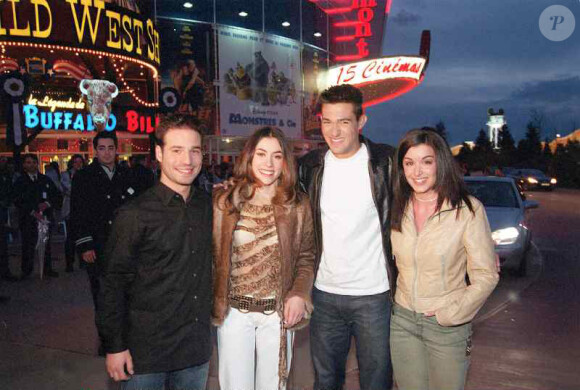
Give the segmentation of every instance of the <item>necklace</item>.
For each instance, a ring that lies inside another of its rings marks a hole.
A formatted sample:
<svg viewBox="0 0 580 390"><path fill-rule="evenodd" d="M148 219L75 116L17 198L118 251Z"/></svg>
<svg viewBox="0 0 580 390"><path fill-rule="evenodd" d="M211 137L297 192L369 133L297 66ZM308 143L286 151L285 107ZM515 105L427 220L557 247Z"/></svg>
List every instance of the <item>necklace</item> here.
<svg viewBox="0 0 580 390"><path fill-rule="evenodd" d="M434 198L424 200L419 198L415 196L414 195L414 199L420 202L425 202L423 203L431 202L438 199L438 196L432 197Z"/></svg>

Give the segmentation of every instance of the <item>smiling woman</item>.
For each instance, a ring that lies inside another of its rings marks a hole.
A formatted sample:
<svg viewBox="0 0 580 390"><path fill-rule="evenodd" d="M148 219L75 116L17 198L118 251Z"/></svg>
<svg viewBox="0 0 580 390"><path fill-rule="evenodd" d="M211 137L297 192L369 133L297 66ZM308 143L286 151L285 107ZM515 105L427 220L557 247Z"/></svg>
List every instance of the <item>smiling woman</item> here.
<svg viewBox="0 0 580 390"><path fill-rule="evenodd" d="M233 185L228 190L222 189L214 192L214 290L213 321L218 327L219 381L222 389L285 389L292 356L293 330L307 325L312 308L310 296L314 275L314 246L310 205L307 196L296 191L297 181L294 158L286 138L280 129L267 127L256 131L247 141L235 168Z"/></svg>

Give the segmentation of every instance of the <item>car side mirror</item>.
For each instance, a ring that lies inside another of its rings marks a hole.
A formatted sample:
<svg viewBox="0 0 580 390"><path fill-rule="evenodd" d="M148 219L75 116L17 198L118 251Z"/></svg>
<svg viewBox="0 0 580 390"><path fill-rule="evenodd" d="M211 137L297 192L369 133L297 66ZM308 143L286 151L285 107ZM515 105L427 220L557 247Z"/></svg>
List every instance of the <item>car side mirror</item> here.
<svg viewBox="0 0 580 390"><path fill-rule="evenodd" d="M529 200L525 200L523 203L524 208L527 209L534 209L539 207L539 203L537 201Z"/></svg>

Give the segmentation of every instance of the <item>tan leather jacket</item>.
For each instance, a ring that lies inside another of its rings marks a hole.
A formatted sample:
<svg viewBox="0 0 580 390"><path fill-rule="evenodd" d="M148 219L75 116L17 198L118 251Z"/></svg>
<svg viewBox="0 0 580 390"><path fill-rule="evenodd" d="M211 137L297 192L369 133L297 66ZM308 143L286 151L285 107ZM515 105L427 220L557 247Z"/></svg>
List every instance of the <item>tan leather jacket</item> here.
<svg viewBox="0 0 580 390"><path fill-rule="evenodd" d="M274 215L282 260L281 285L279 289L278 297L283 297L277 311L282 314L284 301L293 296L300 296L306 303L307 317L291 329L298 329L304 327L308 322L309 315L313 308L310 296L314 279L315 251L312 215L308 197L300 192L298 204L288 206L280 206L274 205ZM213 199L213 252L214 262L213 282L214 296L212 315L212 322L217 326L222 325L230 308L228 296L231 266L231 252L234 229L240 217L239 212L235 211L231 212L223 206L223 200L218 204L225 190L214 190Z"/></svg>
<svg viewBox="0 0 580 390"><path fill-rule="evenodd" d="M399 273L395 298L396 303L417 313L434 312L440 325L445 326L459 325L471 321L494 289L499 279L495 261L494 245L484 207L477 199L470 197L474 210L474 215L465 205L461 205L458 218L456 208L452 208L446 201L440 211L427 220L422 231L418 235L416 231L412 206L410 202L403 217L401 232L391 231L391 238L394 256ZM465 279L466 272L469 276L469 286Z"/></svg>

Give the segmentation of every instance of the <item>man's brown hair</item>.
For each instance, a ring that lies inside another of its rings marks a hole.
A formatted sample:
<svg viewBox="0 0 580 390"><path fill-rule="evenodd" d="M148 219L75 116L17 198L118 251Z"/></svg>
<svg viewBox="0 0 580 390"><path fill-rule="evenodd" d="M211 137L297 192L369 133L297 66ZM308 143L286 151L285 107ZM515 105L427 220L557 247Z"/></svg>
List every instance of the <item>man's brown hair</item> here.
<svg viewBox="0 0 580 390"><path fill-rule="evenodd" d="M322 104L350 103L354 105L354 112L357 120L359 120L363 113L363 94L359 89L351 85L345 84L329 87L320 94L318 105L318 112L322 112Z"/></svg>
<svg viewBox="0 0 580 390"><path fill-rule="evenodd" d="M193 117L180 114L170 114L172 115L165 116L160 122L155 131L155 136L157 144L163 147L164 143L164 139L166 134L169 130L176 129L189 129L198 133L201 139L203 140L203 136L199 130L199 122Z"/></svg>

